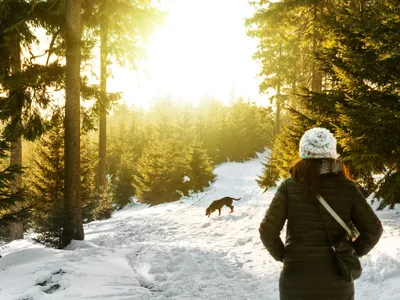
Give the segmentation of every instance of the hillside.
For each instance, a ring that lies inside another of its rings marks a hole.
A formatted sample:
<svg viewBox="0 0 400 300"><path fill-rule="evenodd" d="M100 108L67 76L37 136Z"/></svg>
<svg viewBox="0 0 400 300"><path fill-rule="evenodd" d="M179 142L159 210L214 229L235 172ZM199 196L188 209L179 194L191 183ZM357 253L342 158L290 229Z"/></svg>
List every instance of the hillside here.
<svg viewBox="0 0 400 300"><path fill-rule="evenodd" d="M93 299L123 300L138 299L238 299L278 299L278 278L281 266L270 257L260 242L257 228L276 189L271 189L264 194L254 181L261 170L261 157L242 163L224 163L216 168L217 180L206 192L183 198L179 201L149 208L145 205L133 204L116 213L109 220L92 222L85 226L86 241L73 243L67 251L48 249L32 243L28 238L8 244L1 249L0 270L0 300ZM356 299L371 300L386 299L399 299L400 289L400 209L396 206L396 210L379 212L385 231L380 243L369 255L362 259L364 270L362 278L356 282ZM224 196L243 197L240 201L234 202L235 212L231 215L228 208L224 207L221 216L216 212L209 218L205 216L205 208L214 200Z"/></svg>

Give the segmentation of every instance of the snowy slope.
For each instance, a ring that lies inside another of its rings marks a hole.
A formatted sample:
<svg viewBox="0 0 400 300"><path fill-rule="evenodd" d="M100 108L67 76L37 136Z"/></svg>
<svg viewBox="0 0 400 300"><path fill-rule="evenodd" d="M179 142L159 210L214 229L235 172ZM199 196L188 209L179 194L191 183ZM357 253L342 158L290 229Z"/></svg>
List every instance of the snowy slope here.
<svg viewBox="0 0 400 300"><path fill-rule="evenodd" d="M109 220L93 222L85 226L86 241L73 243L68 250L61 251L42 247L31 243L29 239L16 241L2 248L0 263L0 300L74 299L106 299L110 300L151 299L278 299L278 278L281 266L270 257L260 242L257 229L275 190L274 188L263 194L254 180L261 171L261 163L258 158L244 163L225 163L216 168L217 180L206 192L183 198L177 202L149 208L144 205L132 205L116 213ZM384 236L376 248L362 260L364 268L363 277L356 282L356 299L368 300L373 299L400 300L400 208L394 211L385 211L379 213L385 228ZM205 208L214 200L224 196L243 197L240 201L234 202L235 212L231 215L228 208L224 208L220 217L216 211L209 219L205 215Z"/></svg>

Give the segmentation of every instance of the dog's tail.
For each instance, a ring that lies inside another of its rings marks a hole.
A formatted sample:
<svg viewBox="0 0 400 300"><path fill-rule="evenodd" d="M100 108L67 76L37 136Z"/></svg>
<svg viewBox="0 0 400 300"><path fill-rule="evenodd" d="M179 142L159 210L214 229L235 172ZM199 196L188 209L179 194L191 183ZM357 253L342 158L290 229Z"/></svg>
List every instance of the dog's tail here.
<svg viewBox="0 0 400 300"><path fill-rule="evenodd" d="M232 198L233 200L238 201L242 198Z"/></svg>

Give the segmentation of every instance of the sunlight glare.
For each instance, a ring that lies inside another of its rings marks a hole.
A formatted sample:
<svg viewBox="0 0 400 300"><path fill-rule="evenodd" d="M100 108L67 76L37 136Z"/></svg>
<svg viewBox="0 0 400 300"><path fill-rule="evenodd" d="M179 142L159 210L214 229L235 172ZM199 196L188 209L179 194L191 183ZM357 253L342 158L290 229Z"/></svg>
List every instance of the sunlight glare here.
<svg viewBox="0 0 400 300"><path fill-rule="evenodd" d="M151 44L148 51L148 58L146 63L147 79L143 80L143 74L139 75L140 79L127 76L120 77L129 80L130 84L118 83L130 88L125 93L124 101L128 102L147 101L152 98L168 95L176 99L195 103L202 97L207 95L228 103L233 90L237 96L242 96L246 99L250 98L255 101L259 101L261 97L258 93L258 83L256 76L259 69L256 63L252 60L252 56L256 49L256 41L246 36L244 25L244 19L249 13L251 8L245 0L166 0L166 4L169 11L163 28L159 29L151 38ZM131 84L133 78L137 83L135 88L140 90L133 91L135 84ZM266 101L263 97L262 101Z"/></svg>

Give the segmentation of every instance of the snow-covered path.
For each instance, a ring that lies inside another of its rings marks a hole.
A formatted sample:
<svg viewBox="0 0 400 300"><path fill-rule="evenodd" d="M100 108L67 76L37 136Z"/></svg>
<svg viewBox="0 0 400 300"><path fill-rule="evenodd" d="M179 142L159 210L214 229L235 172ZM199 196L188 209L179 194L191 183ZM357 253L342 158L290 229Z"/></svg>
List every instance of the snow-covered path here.
<svg viewBox="0 0 400 300"><path fill-rule="evenodd" d="M258 226L273 195L274 188L263 194L255 181L262 168L259 158L243 163L225 163L216 168L217 180L206 192L183 198L177 202L149 208L143 205L132 205L116 213L109 220L92 222L85 227L86 241L73 243L69 250L59 251L32 244L29 240L16 241L4 247L1 252L4 256L0 261L0 300L78 299L106 299L110 300L147 299L278 299L278 280L281 264L274 261L264 249L259 239ZM400 300L400 216L398 206L396 211L379 212L386 230L376 250L363 259L364 275L356 284L356 299L373 299ZM234 202L235 212L231 215L228 208L224 207L220 218L216 211L209 219L205 215L205 208L214 200L224 196L243 197L240 201Z"/></svg>

